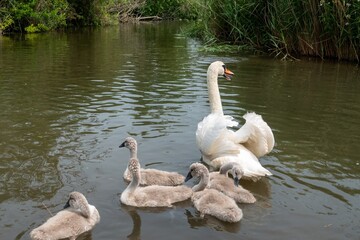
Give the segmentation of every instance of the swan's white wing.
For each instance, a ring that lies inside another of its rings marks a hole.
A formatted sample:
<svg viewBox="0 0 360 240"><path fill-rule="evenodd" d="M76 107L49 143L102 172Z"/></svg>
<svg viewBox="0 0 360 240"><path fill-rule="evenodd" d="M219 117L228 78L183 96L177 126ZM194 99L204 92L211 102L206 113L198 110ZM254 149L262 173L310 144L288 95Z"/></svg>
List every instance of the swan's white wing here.
<svg viewBox="0 0 360 240"><path fill-rule="evenodd" d="M197 144L202 154L207 156L211 159L224 154L228 154L233 152L233 149L237 149L236 145L233 140L234 138L234 132L226 128L229 127L233 127L239 124L230 116L225 116L221 114L213 113L203 119L198 125L196 133L196 138Z"/></svg>
<svg viewBox="0 0 360 240"><path fill-rule="evenodd" d="M273 149L275 141L271 128L268 125L262 118L261 115L254 113L248 113L243 116L246 122L239 130L235 132L235 141L241 144L251 151L255 156L259 157L264 155L268 153Z"/></svg>

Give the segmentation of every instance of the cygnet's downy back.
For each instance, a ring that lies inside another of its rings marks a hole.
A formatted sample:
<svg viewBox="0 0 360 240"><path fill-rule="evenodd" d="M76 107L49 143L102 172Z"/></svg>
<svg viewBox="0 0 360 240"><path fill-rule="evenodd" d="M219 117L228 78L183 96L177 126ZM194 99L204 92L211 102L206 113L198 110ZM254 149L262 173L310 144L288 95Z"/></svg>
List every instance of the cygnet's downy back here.
<svg viewBox="0 0 360 240"><path fill-rule="evenodd" d="M173 186L179 185L183 184L185 177L177 172L170 172L154 169L146 169L140 168L141 179L140 184L142 186L154 185ZM131 137L127 137L123 143L118 147L127 147L130 151L130 158L137 158L138 160L137 153L137 143L135 139ZM124 173L123 177L126 182L131 182L132 176L127 167Z"/></svg>
<svg viewBox="0 0 360 240"><path fill-rule="evenodd" d="M239 181L243 175L243 172L241 168L238 164L234 162L230 162L225 164L221 167L219 172L214 172L210 173L210 177L209 188L218 190L233 199L238 203L252 203L256 202L256 199L252 193L239 185ZM228 177L228 172L230 172L232 177L234 178L233 180Z"/></svg>
<svg viewBox="0 0 360 240"><path fill-rule="evenodd" d="M125 190L122 193L120 199L122 203L128 205L138 207L171 207L173 203L174 203L186 200L190 198L192 194L192 190L185 185L177 186L166 186L154 185L141 187L139 184L141 180L140 167L139 161L135 158L131 158L128 165L128 168L133 177L132 176L132 180Z"/></svg>
<svg viewBox="0 0 360 240"><path fill-rule="evenodd" d="M32 240L54 240L66 238L74 239L81 234L90 230L100 221L100 216L98 211L93 205L89 205L84 195L79 192L73 192L69 194L69 199L65 205L63 210L59 212L55 215L47 220L45 223L31 231L30 236Z"/></svg>
<svg viewBox="0 0 360 240"><path fill-rule="evenodd" d="M187 181L193 177L200 177L200 182L192 188L194 192L191 199L195 207L200 213L203 218L206 214L217 218L220 220L228 222L237 222L241 220L243 216L242 210L241 210L233 199L218 191L214 189L207 188L209 183L209 171L203 164L199 163L195 163L190 166L189 172L185 181Z"/></svg>

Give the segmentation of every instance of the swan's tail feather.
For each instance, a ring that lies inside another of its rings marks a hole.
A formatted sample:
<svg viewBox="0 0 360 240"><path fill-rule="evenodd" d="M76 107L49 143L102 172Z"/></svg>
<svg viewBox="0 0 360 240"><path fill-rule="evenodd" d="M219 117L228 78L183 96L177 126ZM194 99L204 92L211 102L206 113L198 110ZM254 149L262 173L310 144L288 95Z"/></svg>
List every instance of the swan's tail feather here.
<svg viewBox="0 0 360 240"><path fill-rule="evenodd" d="M275 141L274 138L273 133L271 129L268 125L262 118L262 116L252 112L253 113L246 113L243 117L247 122L235 133L235 137L237 142L243 145L252 152L258 157L263 156L268 153L273 149Z"/></svg>
<svg viewBox="0 0 360 240"><path fill-rule="evenodd" d="M244 174L242 178L251 180L256 181L260 179L261 177L268 176L272 176L273 174L269 171L267 169L263 168L264 169L260 169L255 172L247 170L248 171L244 171Z"/></svg>

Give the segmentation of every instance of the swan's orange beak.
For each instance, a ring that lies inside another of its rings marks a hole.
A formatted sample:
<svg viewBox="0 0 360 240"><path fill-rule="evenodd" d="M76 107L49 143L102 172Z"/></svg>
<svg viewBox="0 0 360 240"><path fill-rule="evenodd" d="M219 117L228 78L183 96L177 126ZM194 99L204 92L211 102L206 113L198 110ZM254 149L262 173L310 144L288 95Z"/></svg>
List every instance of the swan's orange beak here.
<svg viewBox="0 0 360 240"><path fill-rule="evenodd" d="M224 75L225 79L230 81L234 74L233 72L226 68L225 67Z"/></svg>

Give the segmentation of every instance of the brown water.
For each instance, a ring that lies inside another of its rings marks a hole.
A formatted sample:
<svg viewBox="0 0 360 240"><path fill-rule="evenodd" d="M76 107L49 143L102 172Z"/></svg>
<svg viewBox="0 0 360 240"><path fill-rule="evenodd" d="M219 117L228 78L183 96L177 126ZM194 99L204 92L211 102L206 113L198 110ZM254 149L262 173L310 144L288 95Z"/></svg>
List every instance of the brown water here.
<svg viewBox="0 0 360 240"><path fill-rule="evenodd" d="M225 54L216 55L199 52L199 42L180 36L178 24L162 23L158 24L125 25L95 30L10 37L0 37L0 192L0 239L29 239L29 232L62 208L70 191L76 190L85 193L90 203L97 205L102 220L91 233L84 235L81 239L228 239L360 239L360 159L358 153L360 138L360 69L350 64L324 63L311 61L285 62L263 57ZM221 81L220 85L225 113L233 116L242 123L241 116L248 111L255 111L263 116L275 133L276 148L260 162L275 175L255 183L242 181L242 185L252 191L258 200L255 204L243 205L244 218L238 224L226 224L210 218L201 219L189 201L170 209L139 209L127 207L120 203L119 196L126 186L122 179L129 155L128 150L117 148L127 135L135 136L139 143L139 155L142 165L155 163L152 167L180 172L185 175L190 164L201 159L195 143L195 131L198 122L209 113L205 78L208 65L215 60L223 60L236 75L231 82Z"/></svg>

